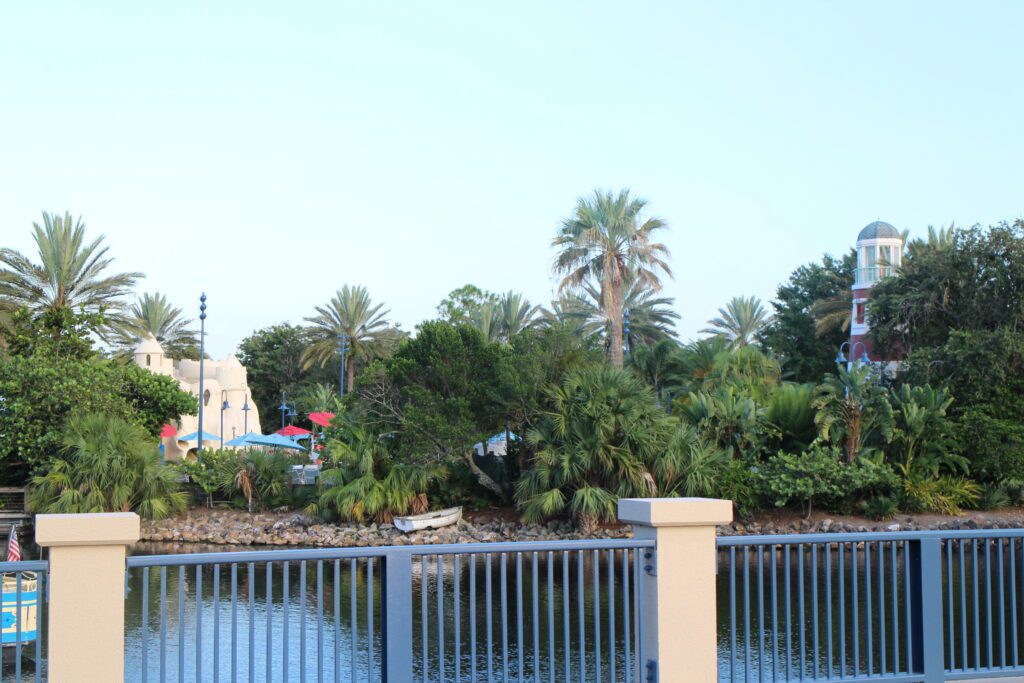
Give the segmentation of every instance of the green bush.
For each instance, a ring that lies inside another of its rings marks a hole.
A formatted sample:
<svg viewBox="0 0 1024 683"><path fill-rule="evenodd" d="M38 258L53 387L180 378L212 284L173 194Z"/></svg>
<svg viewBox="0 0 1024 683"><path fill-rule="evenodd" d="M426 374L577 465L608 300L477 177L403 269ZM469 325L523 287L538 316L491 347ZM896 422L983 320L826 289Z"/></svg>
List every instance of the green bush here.
<svg viewBox="0 0 1024 683"><path fill-rule="evenodd" d="M861 458L851 464L844 463L839 449L816 447L804 454L797 455L781 452L769 459L759 471L765 496L779 508L798 500L806 509L806 515L810 516L815 498L833 509L851 506L856 500L869 496L884 495L892 489L896 479L891 469L868 458Z"/></svg>
<svg viewBox="0 0 1024 683"><path fill-rule="evenodd" d="M893 497L887 496L877 496L861 501L859 507L862 513L866 516L872 519L882 521L893 518L899 511L899 507L897 502Z"/></svg>
<svg viewBox="0 0 1024 683"><path fill-rule="evenodd" d="M60 435L61 453L50 462L48 470L33 478L29 494L29 503L32 510L39 513L80 513L137 511L143 517L159 519L182 511L187 506L187 495L178 488L174 469L161 464L156 442L141 428L118 417L101 414L90 414L71 417Z"/></svg>
<svg viewBox="0 0 1024 683"><path fill-rule="evenodd" d="M964 454L969 461L972 474L979 480L993 482L1003 482L1011 480L1024 481L1024 425L1017 420L994 418L984 409L971 408L965 411L959 421L957 428L958 441L964 446Z"/></svg>

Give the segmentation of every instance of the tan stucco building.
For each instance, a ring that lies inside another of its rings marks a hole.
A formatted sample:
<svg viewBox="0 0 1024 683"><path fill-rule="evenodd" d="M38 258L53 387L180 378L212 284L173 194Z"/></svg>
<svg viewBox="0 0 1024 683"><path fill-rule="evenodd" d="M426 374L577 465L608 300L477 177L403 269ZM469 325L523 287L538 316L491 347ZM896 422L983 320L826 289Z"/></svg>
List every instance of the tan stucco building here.
<svg viewBox="0 0 1024 683"><path fill-rule="evenodd" d="M235 356L222 360L204 360L203 365L204 374L203 383L203 431L212 435L223 436L224 443L247 432L262 432L257 407L248 389L246 369ZM153 372L175 378L182 389L199 397L200 362L191 360L175 360L168 358L155 338L149 335L142 340L133 352L135 363ZM180 459L196 449L198 441L183 441L177 438L199 431L198 415L181 416L177 426L177 436L162 438L167 460ZM211 443L204 440L204 448L219 448L222 443L219 439ZM221 411L226 400L229 407ZM224 433L221 434L222 411Z"/></svg>

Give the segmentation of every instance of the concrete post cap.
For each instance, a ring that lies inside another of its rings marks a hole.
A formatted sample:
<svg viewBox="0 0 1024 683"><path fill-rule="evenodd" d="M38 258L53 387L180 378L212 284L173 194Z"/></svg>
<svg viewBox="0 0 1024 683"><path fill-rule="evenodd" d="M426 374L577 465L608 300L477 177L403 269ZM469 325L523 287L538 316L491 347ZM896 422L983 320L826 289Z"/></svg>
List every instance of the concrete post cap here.
<svg viewBox="0 0 1024 683"><path fill-rule="evenodd" d="M647 498L643 499L619 499L618 504L618 516L620 521L641 526L658 527L716 526L731 523L733 519L733 506L731 501L727 500L703 498Z"/></svg>
<svg viewBox="0 0 1024 683"><path fill-rule="evenodd" d="M123 513L57 514L45 514L35 515L35 536L37 544L42 547L75 546L131 545L140 539L140 519L137 513Z"/></svg>

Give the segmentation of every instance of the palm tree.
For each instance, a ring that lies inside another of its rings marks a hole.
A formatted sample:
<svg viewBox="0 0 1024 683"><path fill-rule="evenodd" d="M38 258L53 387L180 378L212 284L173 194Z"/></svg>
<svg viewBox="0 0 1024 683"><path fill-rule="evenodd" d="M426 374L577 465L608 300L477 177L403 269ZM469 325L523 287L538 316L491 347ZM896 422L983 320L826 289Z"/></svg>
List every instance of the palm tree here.
<svg viewBox="0 0 1024 683"><path fill-rule="evenodd" d="M718 308L719 316L707 322L711 326L699 332L725 337L732 346L745 346L754 342L756 334L768 323L770 316L757 297L732 297L725 308Z"/></svg>
<svg viewBox="0 0 1024 683"><path fill-rule="evenodd" d="M851 289L847 288L834 296L815 301L811 308L811 314L815 321L815 332L818 337L849 331L852 320L853 297Z"/></svg>
<svg viewBox="0 0 1024 683"><path fill-rule="evenodd" d="M491 342L495 342L499 340L501 336L501 311L495 303L487 302L473 309L470 315L470 324L479 330L486 341Z"/></svg>
<svg viewBox="0 0 1024 683"><path fill-rule="evenodd" d="M29 256L8 248L0 249L0 297L16 307L26 307L37 313L47 309L69 308L89 313L106 312L107 326L114 329L124 329L122 297L130 292L142 274L135 272L107 274L113 262L102 235L90 242L86 242L85 225L80 218L74 221L68 212L62 217L55 213L43 212L43 225L33 222L34 238L38 251L39 263L33 262Z"/></svg>
<svg viewBox="0 0 1024 683"><path fill-rule="evenodd" d="M372 358L376 352L373 344L385 341L394 335L389 330L387 318L388 310L382 310L383 304L373 304L367 289L360 285L352 287L345 284L326 305L316 307L317 316L305 318L312 325L308 330L311 342L303 352L302 361L305 370L317 362L322 366L338 352L339 335L347 335L351 350L346 358L347 388L351 392L355 379L355 363L357 359L364 360Z"/></svg>
<svg viewBox="0 0 1024 683"><path fill-rule="evenodd" d="M499 316L501 333L506 341L532 325L537 314L539 307L531 305L529 301L520 294L510 290L501 296L497 304Z"/></svg>
<svg viewBox="0 0 1024 683"><path fill-rule="evenodd" d="M175 358L192 357L198 358L198 349L199 343L196 330L189 327L192 321L183 317L181 309L172 305L164 295L158 292L151 294L146 292L133 303L128 312L129 317L128 321L132 328L132 334L122 335L121 347L135 346L143 336L151 335L161 344L168 356Z"/></svg>
<svg viewBox="0 0 1024 683"><path fill-rule="evenodd" d="M837 375L828 375L824 382L815 389L812 404L815 414L815 422L822 438L832 443L841 443L848 462L852 462L861 452L865 443L874 432L878 432L886 442L891 438L893 427L893 411L885 391L878 383L872 367L867 365L855 367L848 369L840 364Z"/></svg>
<svg viewBox="0 0 1024 683"><path fill-rule="evenodd" d="M665 244L650 241L654 233L667 227L667 222L653 216L641 221L640 215L648 203L644 199L631 197L628 190L622 190L616 195L609 191L595 190L592 196L579 198L573 215L563 221L551 245L558 250L553 270L564 275L559 287L560 292L581 286L588 281L600 282L601 307L611 323L610 354L613 365L621 368L623 364L623 288L635 281L653 291L659 291L662 285L657 273L662 272L671 277L671 270L664 259L670 254Z"/></svg>

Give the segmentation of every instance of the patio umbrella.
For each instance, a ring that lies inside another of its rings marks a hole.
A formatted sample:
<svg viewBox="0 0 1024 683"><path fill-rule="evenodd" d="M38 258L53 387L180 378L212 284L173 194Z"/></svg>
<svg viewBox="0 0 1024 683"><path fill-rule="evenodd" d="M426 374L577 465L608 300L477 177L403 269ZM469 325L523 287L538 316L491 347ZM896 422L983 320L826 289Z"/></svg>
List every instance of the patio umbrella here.
<svg viewBox="0 0 1024 683"><path fill-rule="evenodd" d="M268 435L254 435L247 439L245 445L256 446L264 446L280 448L285 448L302 451L307 449L286 437L275 434Z"/></svg>
<svg viewBox="0 0 1024 683"><path fill-rule="evenodd" d="M194 432L187 435L178 437L178 440L189 441L197 441L199 437L199 432ZM219 441L220 437L216 435L213 435L207 432L203 431L202 434L203 441Z"/></svg>
<svg viewBox="0 0 1024 683"><path fill-rule="evenodd" d="M175 437L177 433L177 428L169 424L165 424L161 429L160 433L160 437L163 438Z"/></svg>
<svg viewBox="0 0 1024 683"><path fill-rule="evenodd" d="M313 423L327 428L330 424L330 422L335 416L335 414L330 412L312 412L308 414L309 420Z"/></svg>
<svg viewBox="0 0 1024 683"><path fill-rule="evenodd" d="M224 445L236 447L249 445L251 438L261 436L263 436L254 432L250 432L237 437L227 442Z"/></svg>
<svg viewBox="0 0 1024 683"><path fill-rule="evenodd" d="M307 436L311 434L311 431L303 428L292 425L288 425L275 433L282 436L290 437Z"/></svg>

